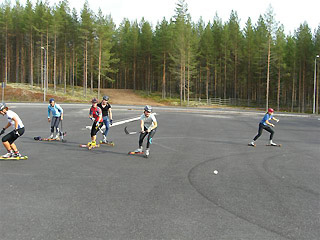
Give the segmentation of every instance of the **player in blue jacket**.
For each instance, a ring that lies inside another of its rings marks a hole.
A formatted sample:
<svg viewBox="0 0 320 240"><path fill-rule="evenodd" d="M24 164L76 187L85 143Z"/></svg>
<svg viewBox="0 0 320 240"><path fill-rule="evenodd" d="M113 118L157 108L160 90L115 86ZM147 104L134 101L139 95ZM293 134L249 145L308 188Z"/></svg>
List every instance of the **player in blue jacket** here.
<svg viewBox="0 0 320 240"><path fill-rule="evenodd" d="M278 146L277 144L272 141L274 133L274 130L270 127L275 127L275 125L268 121L273 120L274 120L277 122L279 122L279 120L274 117L273 116L274 110L271 108L269 108L267 113L265 114L263 118L260 122L259 125L258 134L256 135L251 143L248 144L251 146L255 146L255 142L262 134L263 129L269 132L270 132L269 144L272 146Z"/></svg>
<svg viewBox="0 0 320 240"><path fill-rule="evenodd" d="M63 134L60 132L59 125L61 120L62 122L63 118L63 110L59 104L55 103L55 101L52 97L49 101L48 112L48 122L51 122L51 133L49 137L49 139L59 139L59 135ZM56 135L54 138L54 128L56 128ZM50 119L50 113L52 113L52 119Z"/></svg>

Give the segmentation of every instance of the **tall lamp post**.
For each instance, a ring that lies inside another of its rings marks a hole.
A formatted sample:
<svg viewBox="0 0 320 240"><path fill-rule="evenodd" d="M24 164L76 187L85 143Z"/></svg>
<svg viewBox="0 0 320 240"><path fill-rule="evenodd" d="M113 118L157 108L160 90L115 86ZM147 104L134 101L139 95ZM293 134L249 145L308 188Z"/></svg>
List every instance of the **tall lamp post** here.
<svg viewBox="0 0 320 240"><path fill-rule="evenodd" d="M44 79L43 77L44 81L44 90L43 101L46 102L46 95L47 81L46 76L47 78L47 72L46 74L47 68L47 59L46 61L47 55L46 48L44 47L42 47L40 48L44 50Z"/></svg>
<svg viewBox="0 0 320 240"><path fill-rule="evenodd" d="M316 72L317 58L319 58L319 55L316 55L315 59L315 63L314 66L315 64L314 73L314 86L313 101L313 114L315 114L316 110L315 112L316 108L316 88L317 90L316 85L316 77L317 79Z"/></svg>

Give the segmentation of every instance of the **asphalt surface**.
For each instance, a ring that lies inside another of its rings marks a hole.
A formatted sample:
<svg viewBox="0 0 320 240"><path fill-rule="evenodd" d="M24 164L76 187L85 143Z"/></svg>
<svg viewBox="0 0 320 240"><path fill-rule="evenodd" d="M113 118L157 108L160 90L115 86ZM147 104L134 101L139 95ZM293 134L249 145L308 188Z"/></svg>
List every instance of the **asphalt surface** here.
<svg viewBox="0 0 320 240"><path fill-rule="evenodd" d="M30 158L23 161L0 161L0 240L35 239L83 239L87 240L106 239L217 239L276 240L288 239L307 240L320 239L319 215L320 209L320 146L320 117L290 114L275 114L281 121L276 124L274 141L283 147L266 147L269 134L265 131L257 143L257 147L248 147L247 143L255 136L263 112L214 109L195 109L155 108L159 125L151 150L151 156L147 159L142 156L128 156L128 152L137 148L138 135L125 135L123 129L126 125L130 131L138 131L138 121L110 128L109 136L115 143L115 147L105 146L89 151L78 146L90 140L90 132L84 128L92 123L88 118L89 105L78 105L62 104L66 115L63 124L67 142L37 142L32 138L36 136L48 137L47 104L8 104L22 119L26 127L26 132L16 143L22 153ZM143 108L120 106L113 106L114 122L139 116ZM5 117L0 116L0 126L7 123ZM0 154L6 153L3 147Z"/></svg>

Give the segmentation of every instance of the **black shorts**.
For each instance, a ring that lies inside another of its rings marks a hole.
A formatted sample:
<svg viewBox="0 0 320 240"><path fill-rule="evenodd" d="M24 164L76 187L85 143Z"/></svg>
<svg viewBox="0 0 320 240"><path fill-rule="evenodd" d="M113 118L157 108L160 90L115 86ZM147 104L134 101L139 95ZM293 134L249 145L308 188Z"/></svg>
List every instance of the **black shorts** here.
<svg viewBox="0 0 320 240"><path fill-rule="evenodd" d="M96 124L98 122L94 121L91 129L91 137L95 136L99 130L103 125L103 122L101 122L100 121L99 126L97 129Z"/></svg>
<svg viewBox="0 0 320 240"><path fill-rule="evenodd" d="M14 133L16 132L12 131L6 135L2 138L2 142L7 142L7 141L11 144L18 138L24 134L25 130L24 126L23 128L18 129L18 131L19 135L18 135Z"/></svg>

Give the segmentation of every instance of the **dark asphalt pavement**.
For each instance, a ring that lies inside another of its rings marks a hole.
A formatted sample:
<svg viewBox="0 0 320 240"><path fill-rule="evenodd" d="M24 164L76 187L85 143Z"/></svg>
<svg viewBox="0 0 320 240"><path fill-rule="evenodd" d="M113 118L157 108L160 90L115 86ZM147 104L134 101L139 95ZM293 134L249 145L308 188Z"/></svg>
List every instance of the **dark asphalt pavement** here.
<svg viewBox="0 0 320 240"><path fill-rule="evenodd" d="M88 118L89 105L61 104L65 112L64 127L67 142L38 142L32 139L36 136L48 137L47 104L7 104L20 116L26 127L26 133L16 142L21 152L30 158L23 161L0 161L0 240L47 239L81 239L85 240L110 239L161 239L276 240L280 239L315 240L320 239L320 197L320 117L291 114L274 114L280 121L275 128L274 142L281 143L282 147L266 147L269 134L264 131L255 148L247 146L257 132L263 112L214 109L155 108L159 125L151 150L151 156L147 159L140 156L128 156L128 152L137 148L138 135L125 135L123 129L126 125L130 131L138 131L138 121L112 127L108 135L115 143L115 147L105 146L89 151L78 146L90 141L90 131L84 128L92 123ZM139 116L142 112L141 108L126 106L113 106L114 122ZM0 129L7 123L5 117L0 116ZM218 170L218 175L213 174L213 170ZM1 154L6 153L2 146ZM98 139L103 139L99 132Z"/></svg>

